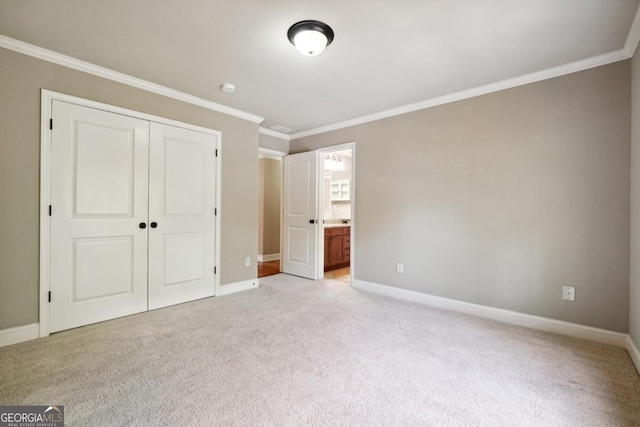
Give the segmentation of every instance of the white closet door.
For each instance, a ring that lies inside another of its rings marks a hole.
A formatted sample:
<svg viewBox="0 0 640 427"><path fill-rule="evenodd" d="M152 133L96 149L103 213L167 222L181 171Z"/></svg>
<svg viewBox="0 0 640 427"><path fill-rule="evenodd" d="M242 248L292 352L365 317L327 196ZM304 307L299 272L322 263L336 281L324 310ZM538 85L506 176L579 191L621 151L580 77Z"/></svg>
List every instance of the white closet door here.
<svg viewBox="0 0 640 427"><path fill-rule="evenodd" d="M140 223L146 224L148 211L148 160L149 122L59 101L52 101L53 121L51 156L51 256L50 286L51 294L50 317L50 332L58 331L147 310L147 229L139 228Z"/></svg>
<svg viewBox="0 0 640 427"><path fill-rule="evenodd" d="M282 272L317 280L320 276L318 269L318 235L321 228L318 218L317 197L317 151L284 156L284 186L283 245Z"/></svg>
<svg viewBox="0 0 640 427"><path fill-rule="evenodd" d="M216 169L215 152L218 142L216 136L156 123L151 123L149 211L149 310L214 295L215 225L215 207Z"/></svg>

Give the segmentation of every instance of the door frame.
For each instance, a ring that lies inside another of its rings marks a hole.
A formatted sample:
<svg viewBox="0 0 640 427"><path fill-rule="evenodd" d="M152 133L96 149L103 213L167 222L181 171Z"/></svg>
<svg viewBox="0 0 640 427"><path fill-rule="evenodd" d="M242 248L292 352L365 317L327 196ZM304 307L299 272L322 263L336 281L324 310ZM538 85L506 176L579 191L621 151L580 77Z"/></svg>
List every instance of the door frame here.
<svg viewBox="0 0 640 427"><path fill-rule="evenodd" d="M280 184L280 201L279 199L280 207L280 228L281 232L280 239L279 251L280 259L280 272L282 272L282 238L283 216L283 185L284 175L283 177L284 167L284 156L288 155L288 153L281 151L260 147L259 146L258 153L258 159L264 158L274 160L279 162L281 173L282 178ZM260 262L257 258L256 256L256 262Z"/></svg>
<svg viewBox="0 0 640 427"><path fill-rule="evenodd" d="M355 240L356 212L356 141L316 149L318 156L318 170L319 188L318 192L319 214L320 221L324 218L324 206L322 199L324 192L324 154L331 152L351 149L352 154L350 195L351 199L350 245L350 286L352 286L355 276L355 257L356 253L355 248L356 244ZM320 279L324 278L324 226L319 230L318 245L318 271Z"/></svg>
<svg viewBox="0 0 640 427"><path fill-rule="evenodd" d="M49 213L49 207L51 199L51 138L52 102L55 100L127 116L195 131L216 136L217 140L216 150L218 154L216 158L216 207L217 211L215 229L215 266L220 267L221 217L221 185L222 135L219 131L111 105L48 90L42 88L41 95L40 140L40 224L39 235L40 239L39 248L39 337L47 337L50 333L50 317L49 302L50 280L51 225ZM218 295L220 287L220 273L215 273L214 278L214 295Z"/></svg>

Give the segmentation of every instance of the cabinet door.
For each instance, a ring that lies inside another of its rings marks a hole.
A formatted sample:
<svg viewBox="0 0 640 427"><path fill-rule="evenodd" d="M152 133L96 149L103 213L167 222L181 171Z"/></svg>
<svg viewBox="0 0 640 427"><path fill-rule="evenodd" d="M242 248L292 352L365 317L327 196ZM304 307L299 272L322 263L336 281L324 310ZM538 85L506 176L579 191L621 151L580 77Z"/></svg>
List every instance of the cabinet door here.
<svg viewBox="0 0 640 427"><path fill-rule="evenodd" d="M329 236L325 235L324 242L324 268L330 267L330 240L331 240Z"/></svg>
<svg viewBox="0 0 640 427"><path fill-rule="evenodd" d="M329 248L329 252L330 264L331 266L339 264L343 262L344 255L343 254L343 236L335 236L330 238Z"/></svg>
<svg viewBox="0 0 640 427"><path fill-rule="evenodd" d="M345 263L350 262L350 234L348 234L343 237L343 260Z"/></svg>

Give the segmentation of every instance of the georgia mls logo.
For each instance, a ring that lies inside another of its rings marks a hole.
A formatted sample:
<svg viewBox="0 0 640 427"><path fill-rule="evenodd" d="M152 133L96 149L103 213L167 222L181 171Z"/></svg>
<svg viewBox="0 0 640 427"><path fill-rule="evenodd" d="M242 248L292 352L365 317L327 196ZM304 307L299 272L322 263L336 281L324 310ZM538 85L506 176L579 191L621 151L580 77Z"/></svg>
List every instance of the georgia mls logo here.
<svg viewBox="0 0 640 427"><path fill-rule="evenodd" d="M0 406L0 427L64 427L64 406L59 405L57 406Z"/></svg>
<svg viewBox="0 0 640 427"><path fill-rule="evenodd" d="M52 410L57 412L58 415L59 413L61 417L63 414L62 410L59 409L58 406L49 406L45 411L44 413L46 414L47 412L52 411Z"/></svg>

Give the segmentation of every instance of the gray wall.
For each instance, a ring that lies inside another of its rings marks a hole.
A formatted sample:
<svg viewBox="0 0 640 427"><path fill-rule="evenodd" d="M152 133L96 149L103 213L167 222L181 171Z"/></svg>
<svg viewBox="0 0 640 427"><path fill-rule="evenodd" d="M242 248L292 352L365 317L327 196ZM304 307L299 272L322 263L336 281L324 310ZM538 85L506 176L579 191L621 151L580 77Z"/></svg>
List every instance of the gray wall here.
<svg viewBox="0 0 640 427"><path fill-rule="evenodd" d="M282 176L282 161L264 158L259 160L259 174L260 178L259 189L259 199L258 254L263 255L270 255L280 253L280 215L281 207L280 203Z"/></svg>
<svg viewBox="0 0 640 427"><path fill-rule="evenodd" d="M640 348L640 55L637 51L632 63L631 108L632 116L631 135L631 224L630 303L629 333L636 346Z"/></svg>
<svg viewBox="0 0 640 427"><path fill-rule="evenodd" d="M259 147L278 151L286 153L289 153L289 149L290 141L279 138L274 137L270 135L259 134Z"/></svg>
<svg viewBox="0 0 640 427"><path fill-rule="evenodd" d="M147 92L6 50L0 49L0 227L0 330L38 322L39 228L39 160L40 88L47 89L222 131L222 159L221 260L220 271L222 285L256 278L255 268L244 267L244 258L249 255L255 261L257 250L257 182L258 128L257 124Z"/></svg>
<svg viewBox="0 0 640 427"><path fill-rule="evenodd" d="M357 279L429 294L623 332L628 330L629 297L630 83L630 61L626 61L487 95L292 141L290 145L293 153L356 140L355 269ZM576 286L576 302L561 300L561 286ZM395 263L404 262L404 275L395 274Z"/></svg>

